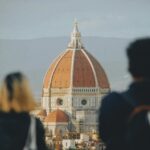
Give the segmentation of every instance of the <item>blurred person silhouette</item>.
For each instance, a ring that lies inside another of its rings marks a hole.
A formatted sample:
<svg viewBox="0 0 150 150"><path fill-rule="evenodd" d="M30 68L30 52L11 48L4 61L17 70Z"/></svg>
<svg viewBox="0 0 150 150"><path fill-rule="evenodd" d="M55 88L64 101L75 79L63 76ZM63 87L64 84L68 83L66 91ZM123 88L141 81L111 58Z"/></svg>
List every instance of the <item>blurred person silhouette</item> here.
<svg viewBox="0 0 150 150"><path fill-rule="evenodd" d="M15 73L8 74L5 78L2 84L0 91L0 150L46 150L47 148L45 142L44 129L42 123L36 118L30 115L29 112L33 110L34 109L36 105L28 83L27 79L23 74L19 72L15 72Z"/></svg>
<svg viewBox="0 0 150 150"><path fill-rule="evenodd" d="M126 91L122 92L111 92L110 94L103 98L99 113L99 130L100 136L106 145L106 150L150 150L150 111L149 113L150 107L150 50L150 38L141 38L143 39L138 39L134 41L129 45L127 49L128 65L128 69L133 79L132 83Z"/></svg>

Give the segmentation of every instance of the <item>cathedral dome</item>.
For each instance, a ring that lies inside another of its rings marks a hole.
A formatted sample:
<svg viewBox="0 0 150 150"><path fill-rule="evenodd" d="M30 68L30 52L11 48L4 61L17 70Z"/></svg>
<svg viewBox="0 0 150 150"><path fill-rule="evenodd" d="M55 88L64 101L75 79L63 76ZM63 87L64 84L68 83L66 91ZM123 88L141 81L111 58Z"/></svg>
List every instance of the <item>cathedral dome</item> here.
<svg viewBox="0 0 150 150"><path fill-rule="evenodd" d="M55 88L66 88L87 87L91 88L94 87L98 87L102 89L109 89L109 83L105 72L103 68L99 62L84 48L82 43L81 40L81 36L76 22L71 37L71 41L68 46L67 50L60 54L58 58L52 63L47 72L44 79L43 87L44 89Z"/></svg>
<svg viewBox="0 0 150 150"><path fill-rule="evenodd" d="M59 109L58 109L54 111L49 113L47 117L45 118L44 122L47 122L49 123L56 122L54 123L58 122L56 123L61 122L68 122L69 120L69 118L67 114L63 111Z"/></svg>
<svg viewBox="0 0 150 150"><path fill-rule="evenodd" d="M46 110L47 116L43 118L44 123L48 128L54 132L60 127L56 125L61 125L61 129L65 133L67 128L68 131L85 132L90 132L93 130L97 130L98 127L97 114L101 103L102 97L109 93L110 89L109 82L106 74L104 70L99 61L95 58L86 50L81 41L81 35L78 29L77 23L75 23L73 31L71 35L71 39L66 50L56 58L50 66L46 73L43 81L42 98L42 107ZM82 126L87 127L85 128L80 127L80 122L82 122Z"/></svg>

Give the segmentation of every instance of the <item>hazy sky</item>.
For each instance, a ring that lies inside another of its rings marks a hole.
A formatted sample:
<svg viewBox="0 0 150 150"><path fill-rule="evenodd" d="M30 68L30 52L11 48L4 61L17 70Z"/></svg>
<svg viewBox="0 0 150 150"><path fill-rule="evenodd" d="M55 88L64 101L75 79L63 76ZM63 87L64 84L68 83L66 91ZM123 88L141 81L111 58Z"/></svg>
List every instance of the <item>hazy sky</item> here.
<svg viewBox="0 0 150 150"><path fill-rule="evenodd" d="M38 38L43 37L64 36L68 36L72 29L74 17L78 19L80 30L84 36L90 36L113 37L120 37L127 38L141 36L150 35L150 0L0 0L0 38L11 39L18 38Z"/></svg>

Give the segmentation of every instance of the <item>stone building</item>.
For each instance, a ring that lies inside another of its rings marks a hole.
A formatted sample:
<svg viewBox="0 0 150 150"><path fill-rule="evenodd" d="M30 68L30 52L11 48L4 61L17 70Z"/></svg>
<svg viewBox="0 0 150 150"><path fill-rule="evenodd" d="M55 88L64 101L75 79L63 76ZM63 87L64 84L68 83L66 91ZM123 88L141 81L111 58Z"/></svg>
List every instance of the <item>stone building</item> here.
<svg viewBox="0 0 150 150"><path fill-rule="evenodd" d="M46 113L45 119L43 119L44 123L48 126L48 128L54 131L56 127L63 131L67 130L69 131L86 132L90 132L97 129L97 111L101 102L101 98L109 92L110 88L106 73L105 72L99 61L94 58L85 48L82 43L81 39L81 35L78 29L78 25L76 22L74 25L73 31L71 35L71 40L66 50L56 58L50 66L45 75L43 83L42 100L42 106ZM64 118L60 118L61 115ZM56 119L51 119L54 117Z"/></svg>

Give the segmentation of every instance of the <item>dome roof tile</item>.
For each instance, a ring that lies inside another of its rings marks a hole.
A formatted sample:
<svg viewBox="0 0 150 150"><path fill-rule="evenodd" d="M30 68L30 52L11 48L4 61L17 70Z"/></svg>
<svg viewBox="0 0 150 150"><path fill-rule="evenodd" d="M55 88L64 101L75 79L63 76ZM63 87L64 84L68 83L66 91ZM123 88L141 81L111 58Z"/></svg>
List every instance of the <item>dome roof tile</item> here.
<svg viewBox="0 0 150 150"><path fill-rule="evenodd" d="M54 111L49 113L45 119L44 122L50 122L48 123L52 122L50 123L55 122L53 123L60 122L68 122L69 120L69 118L67 114L63 111L59 109L58 109Z"/></svg>

